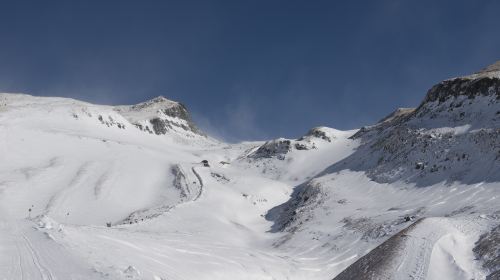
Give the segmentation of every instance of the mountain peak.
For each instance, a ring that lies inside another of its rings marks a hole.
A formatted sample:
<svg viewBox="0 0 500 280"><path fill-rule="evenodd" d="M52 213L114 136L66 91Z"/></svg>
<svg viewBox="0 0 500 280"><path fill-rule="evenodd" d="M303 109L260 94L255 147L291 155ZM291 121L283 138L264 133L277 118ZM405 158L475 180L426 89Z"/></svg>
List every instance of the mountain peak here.
<svg viewBox="0 0 500 280"><path fill-rule="evenodd" d="M160 109L166 109L180 105L180 103L171 100L166 98L165 97L161 95L146 101L130 106L131 110L137 110L137 111L146 109L147 108L156 111Z"/></svg>
<svg viewBox="0 0 500 280"><path fill-rule="evenodd" d="M160 95L156 97L151 100L157 100L162 101L167 100L169 100L162 95Z"/></svg>
<svg viewBox="0 0 500 280"><path fill-rule="evenodd" d="M161 95L158 96L153 98L145 102L150 103L178 103L176 102L171 100Z"/></svg>
<svg viewBox="0 0 500 280"><path fill-rule="evenodd" d="M469 79L492 78L495 78L500 79L500 60L492 64L471 75L468 75L462 78Z"/></svg>
<svg viewBox="0 0 500 280"><path fill-rule="evenodd" d="M477 96L500 95L500 61L498 61L471 75L446 80L439 83L432 87L428 92L424 100L423 104L437 100L441 103L450 97L467 96L470 100Z"/></svg>
<svg viewBox="0 0 500 280"><path fill-rule="evenodd" d="M500 60L499 60L494 63L490 65L476 73L477 74L482 74L494 72L500 72Z"/></svg>
<svg viewBox="0 0 500 280"><path fill-rule="evenodd" d="M188 131L200 135L204 135L195 125L192 120L188 110L183 104L166 98L161 95L144 102L129 106L116 106L115 109L117 111L131 122L140 128L145 129L149 129L149 125L153 127L150 131L153 131L157 134L164 134L170 130L177 130Z"/></svg>

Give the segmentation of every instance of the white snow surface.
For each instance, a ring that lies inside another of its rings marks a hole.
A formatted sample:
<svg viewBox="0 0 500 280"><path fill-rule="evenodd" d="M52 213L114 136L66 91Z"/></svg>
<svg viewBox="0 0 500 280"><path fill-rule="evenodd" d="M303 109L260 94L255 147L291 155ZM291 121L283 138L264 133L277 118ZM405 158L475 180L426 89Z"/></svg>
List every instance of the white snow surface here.
<svg viewBox="0 0 500 280"><path fill-rule="evenodd" d="M22 94L0 94L0 279L291 279L332 279L360 258L417 220L423 218L410 232L411 237L404 242L400 262L392 266L389 279L484 279L486 273L473 255L472 248L480 235L500 222L500 182L491 180L467 182L434 180L423 188L413 181L376 182L359 170L347 169L331 172L329 168L354 154L362 142L350 138L356 131L341 131L325 127L319 128L324 138L308 134L268 157L252 156L265 142L225 143L174 128L165 135L150 134L133 125L157 116L158 108L134 109L129 106L102 106L65 98L36 97ZM303 197L292 221L277 231L278 222L268 215L288 202L301 186L307 186L308 200ZM421 124L433 133L467 134L481 128L481 123L451 125L438 117L437 122ZM178 103L163 99L162 106ZM209 168L203 165L201 160L208 160ZM174 118L173 121L183 124L184 120Z"/></svg>

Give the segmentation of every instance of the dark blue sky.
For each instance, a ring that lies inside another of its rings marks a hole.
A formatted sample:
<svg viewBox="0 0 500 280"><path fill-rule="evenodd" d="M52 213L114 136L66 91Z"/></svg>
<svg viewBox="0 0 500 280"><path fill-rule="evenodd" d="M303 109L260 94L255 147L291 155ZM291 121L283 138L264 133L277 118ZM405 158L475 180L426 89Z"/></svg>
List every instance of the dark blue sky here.
<svg viewBox="0 0 500 280"><path fill-rule="evenodd" d="M232 140L299 136L313 126L325 125L341 129L349 129L373 123L396 108L417 106L432 85L443 79L476 71L500 58L500 1L408 1L398 0L376 1L208 1L0 1L0 91L29 93L35 95L66 96L103 104L134 104L161 94L188 105L198 124L213 134Z"/></svg>

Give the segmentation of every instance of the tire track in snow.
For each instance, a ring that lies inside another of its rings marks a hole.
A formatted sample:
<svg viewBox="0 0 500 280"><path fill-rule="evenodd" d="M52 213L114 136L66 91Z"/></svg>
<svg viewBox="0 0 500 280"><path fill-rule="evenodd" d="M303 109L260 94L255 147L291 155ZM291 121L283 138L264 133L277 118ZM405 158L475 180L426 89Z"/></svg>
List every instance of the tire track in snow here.
<svg viewBox="0 0 500 280"><path fill-rule="evenodd" d="M25 234L21 234L22 239L25 241L26 247L28 249L31 256L33 262L37 268L40 274L42 280L51 280L55 279L53 275L49 269L43 265L38 254L35 249L34 249L32 244L26 236Z"/></svg>
<svg viewBox="0 0 500 280"><path fill-rule="evenodd" d="M31 220L22 219L20 220L9 220L4 222L0 221L0 279L5 280L54 280L58 279L62 280L71 279L107 279L104 275L100 274L87 260L76 255L68 248L51 237L49 233L40 228Z"/></svg>
<svg viewBox="0 0 500 280"><path fill-rule="evenodd" d="M200 184L200 189L198 194L197 195L192 201L194 201L198 200L201 196L202 195L204 186L202 178L199 174L195 169L195 167L193 167L191 168L193 173L197 178Z"/></svg>
<svg viewBox="0 0 500 280"><path fill-rule="evenodd" d="M21 255L19 254L20 250L19 246L16 241L16 247L18 254L16 259L18 260L16 261L18 268L19 266L19 271L21 275L21 279L23 280L25 279L24 275L24 271L22 265ZM12 275L14 275L14 271L15 271L14 267L12 267L9 274Z"/></svg>
<svg viewBox="0 0 500 280"><path fill-rule="evenodd" d="M16 222L9 224L10 230L2 232L2 236L7 237L8 242L12 244L10 255L12 256L12 265L7 274L4 274L2 279L16 279L29 280L33 279L52 280L56 278L50 269L44 264L40 255L24 232Z"/></svg>

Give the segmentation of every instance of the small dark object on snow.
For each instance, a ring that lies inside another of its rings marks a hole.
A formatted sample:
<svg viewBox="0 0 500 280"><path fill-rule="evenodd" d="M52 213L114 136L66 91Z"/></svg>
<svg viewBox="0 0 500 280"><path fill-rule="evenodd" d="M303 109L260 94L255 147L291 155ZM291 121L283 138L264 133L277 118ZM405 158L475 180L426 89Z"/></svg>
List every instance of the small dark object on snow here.
<svg viewBox="0 0 500 280"><path fill-rule="evenodd" d="M404 219L405 222L409 222L415 219L415 216L405 216Z"/></svg>
<svg viewBox="0 0 500 280"><path fill-rule="evenodd" d="M204 167L209 167L210 166L208 162L208 160L202 160L201 163L202 163Z"/></svg>
<svg viewBox="0 0 500 280"><path fill-rule="evenodd" d="M107 227L111 227L111 222L107 222L106 225Z"/></svg>

